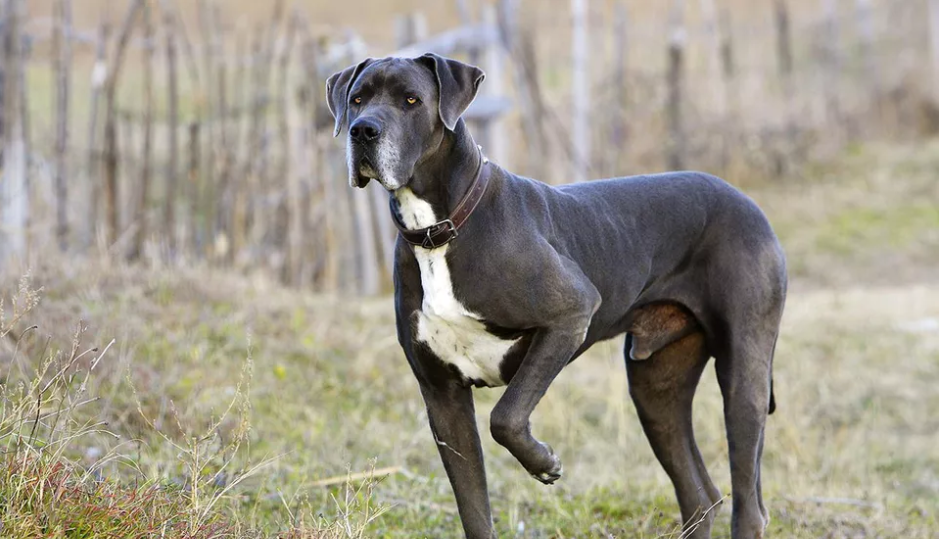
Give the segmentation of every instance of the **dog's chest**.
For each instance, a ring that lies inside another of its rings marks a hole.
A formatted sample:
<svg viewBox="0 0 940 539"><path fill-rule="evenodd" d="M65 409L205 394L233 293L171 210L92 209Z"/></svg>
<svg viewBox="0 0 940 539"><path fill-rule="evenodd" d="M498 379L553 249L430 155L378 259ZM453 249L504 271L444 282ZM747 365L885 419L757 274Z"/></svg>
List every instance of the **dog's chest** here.
<svg viewBox="0 0 940 539"><path fill-rule="evenodd" d="M420 271L423 294L422 308L416 315L416 339L426 344L437 357L456 368L472 382L493 387L505 384L500 375L500 364L516 340L502 339L488 332L480 316L470 311L456 299L446 254L449 247L445 246L434 249L414 248ZM396 194L398 199L403 222L411 228L420 228L434 224L437 220L430 206L406 189L401 189Z"/></svg>

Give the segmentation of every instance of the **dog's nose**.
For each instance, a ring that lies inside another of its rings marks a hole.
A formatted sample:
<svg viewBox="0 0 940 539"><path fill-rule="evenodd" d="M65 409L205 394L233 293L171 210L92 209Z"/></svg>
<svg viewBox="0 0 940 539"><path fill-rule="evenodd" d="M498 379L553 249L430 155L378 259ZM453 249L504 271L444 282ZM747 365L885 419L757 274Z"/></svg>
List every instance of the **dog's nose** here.
<svg viewBox="0 0 940 539"><path fill-rule="evenodd" d="M375 120L371 118L359 118L351 125L349 133L352 139L358 142L369 142L378 138L381 133L381 125Z"/></svg>

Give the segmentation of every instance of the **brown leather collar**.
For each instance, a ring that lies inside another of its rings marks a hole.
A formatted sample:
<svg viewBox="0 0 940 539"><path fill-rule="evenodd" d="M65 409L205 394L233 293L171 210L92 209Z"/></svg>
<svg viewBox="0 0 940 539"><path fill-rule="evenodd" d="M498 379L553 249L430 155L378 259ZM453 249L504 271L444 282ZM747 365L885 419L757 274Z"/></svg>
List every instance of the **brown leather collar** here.
<svg viewBox="0 0 940 539"><path fill-rule="evenodd" d="M478 205L484 194L489 182L489 174L483 174L483 168L490 161L481 153L481 162L473 183L467 192L447 218L428 227L413 230L406 228L400 220L393 204L394 197L390 197L391 214L394 222L402 238L410 244L427 249L437 248L447 244L459 235L458 231Z"/></svg>

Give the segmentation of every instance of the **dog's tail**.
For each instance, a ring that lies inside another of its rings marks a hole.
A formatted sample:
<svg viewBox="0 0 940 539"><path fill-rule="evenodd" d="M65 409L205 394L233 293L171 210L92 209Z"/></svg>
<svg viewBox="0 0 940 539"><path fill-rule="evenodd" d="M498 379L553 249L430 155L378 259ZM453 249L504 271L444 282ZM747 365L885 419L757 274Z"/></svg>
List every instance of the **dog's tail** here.
<svg viewBox="0 0 940 539"><path fill-rule="evenodd" d="M770 386L770 395L769 402L768 415L775 413L776 407L775 398L773 388L773 361L776 347L777 337L775 336L774 344L772 350L771 355L771 359Z"/></svg>
<svg viewBox="0 0 940 539"><path fill-rule="evenodd" d="M773 378L771 373L770 384L770 395L768 415L770 415L774 413L776 409L775 399L773 389Z"/></svg>

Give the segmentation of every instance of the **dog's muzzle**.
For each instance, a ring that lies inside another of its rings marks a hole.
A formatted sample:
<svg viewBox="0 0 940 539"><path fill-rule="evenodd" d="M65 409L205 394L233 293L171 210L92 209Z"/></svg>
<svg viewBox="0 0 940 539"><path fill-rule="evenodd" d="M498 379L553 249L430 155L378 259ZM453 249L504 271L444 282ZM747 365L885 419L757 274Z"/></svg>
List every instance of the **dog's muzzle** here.
<svg viewBox="0 0 940 539"><path fill-rule="evenodd" d="M377 161L379 157L378 152L382 134L382 124L376 119L372 117L359 117L349 127L349 162L350 184L354 187L364 188L370 180L376 180L382 182L380 175L380 169Z"/></svg>

